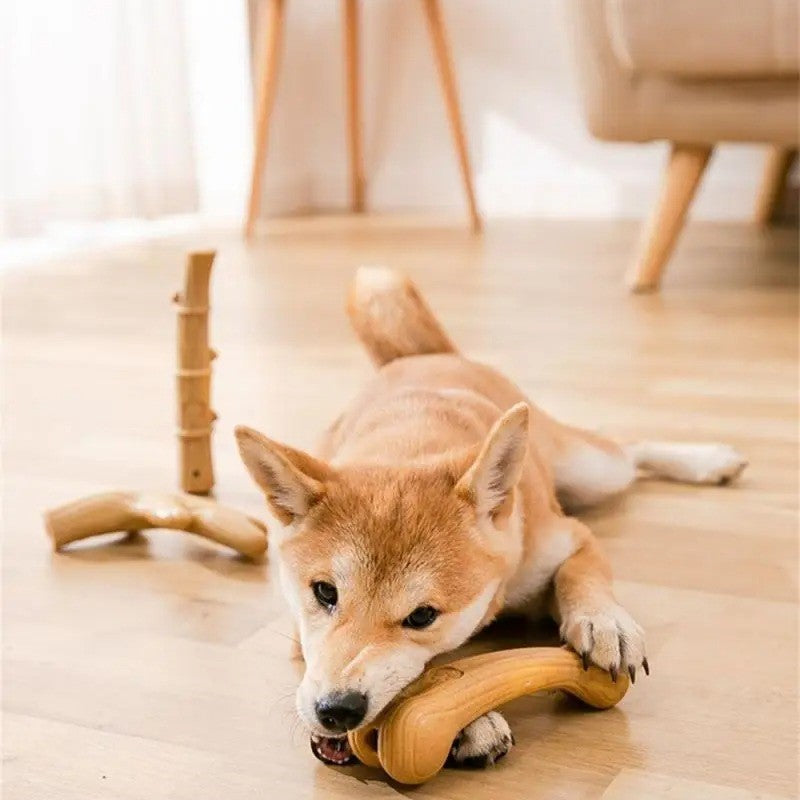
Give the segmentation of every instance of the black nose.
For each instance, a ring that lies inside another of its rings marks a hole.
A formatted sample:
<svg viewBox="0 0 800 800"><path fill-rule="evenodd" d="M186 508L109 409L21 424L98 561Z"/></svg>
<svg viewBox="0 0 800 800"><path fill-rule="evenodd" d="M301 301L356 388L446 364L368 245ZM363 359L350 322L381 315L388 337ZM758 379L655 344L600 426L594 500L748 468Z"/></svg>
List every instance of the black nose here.
<svg viewBox="0 0 800 800"><path fill-rule="evenodd" d="M343 733L356 727L365 717L368 705L368 699L366 695L358 692L333 692L316 701L315 710L320 723L331 732Z"/></svg>

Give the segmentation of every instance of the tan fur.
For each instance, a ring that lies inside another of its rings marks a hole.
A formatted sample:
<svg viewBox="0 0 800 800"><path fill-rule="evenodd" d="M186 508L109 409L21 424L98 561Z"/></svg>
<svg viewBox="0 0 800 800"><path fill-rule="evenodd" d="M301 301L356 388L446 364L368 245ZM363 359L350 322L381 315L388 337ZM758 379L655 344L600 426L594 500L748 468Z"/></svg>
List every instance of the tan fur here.
<svg viewBox="0 0 800 800"><path fill-rule="evenodd" d="M354 328L362 340L375 364L380 367L398 358L429 353L456 352L455 347L440 326L414 285L407 279L392 270L380 268L361 268L358 280L353 283L348 299L348 312Z"/></svg>
<svg viewBox="0 0 800 800"><path fill-rule="evenodd" d="M354 326L380 371L323 437L317 459L274 442L247 428L236 429L243 458L286 530L278 544L282 580L297 620L307 672L298 694L298 709L311 729L320 732L312 711L315 700L329 691L357 690L369 695L369 719L436 654L460 644L507 606L536 615L550 609L567 641L604 669L636 671L645 660L643 632L614 599L609 566L589 529L563 513L557 492L587 496L621 490L632 480L636 465L617 444L559 423L531 404L514 384L493 369L460 357L411 282L391 272L360 271L349 297L349 312ZM620 478L607 486L579 470L587 453L618 467ZM441 616L426 630L403 628L402 620L418 606L436 607ZM317 580L337 585L340 601L332 613L319 606L309 587ZM570 480L559 486L559 473Z"/></svg>

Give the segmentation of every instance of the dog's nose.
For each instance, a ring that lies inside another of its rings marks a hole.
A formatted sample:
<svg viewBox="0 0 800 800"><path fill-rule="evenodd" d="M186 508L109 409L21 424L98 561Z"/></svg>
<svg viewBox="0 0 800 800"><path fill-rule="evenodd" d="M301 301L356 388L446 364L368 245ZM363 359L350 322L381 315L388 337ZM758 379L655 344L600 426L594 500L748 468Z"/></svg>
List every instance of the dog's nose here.
<svg viewBox="0 0 800 800"><path fill-rule="evenodd" d="M365 717L368 705L368 697L362 693L350 691L346 692L333 692L318 700L315 706L315 710L320 723L330 732L343 733L356 727Z"/></svg>

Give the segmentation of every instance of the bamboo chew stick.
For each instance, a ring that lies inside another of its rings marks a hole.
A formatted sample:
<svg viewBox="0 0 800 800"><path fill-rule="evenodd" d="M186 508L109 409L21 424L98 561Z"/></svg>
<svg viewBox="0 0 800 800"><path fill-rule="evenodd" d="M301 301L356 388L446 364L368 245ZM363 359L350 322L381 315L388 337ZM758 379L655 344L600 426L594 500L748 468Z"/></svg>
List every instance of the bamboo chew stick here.
<svg viewBox="0 0 800 800"><path fill-rule="evenodd" d="M209 287L210 274L215 256L214 251L188 253L183 292L175 295L172 300L177 304L177 349L178 365L176 375L178 403L178 425L180 486L184 491L199 494L208 494L214 486L214 478L211 449L211 432L216 416L210 407L211 375L211 362L216 355L209 347L208 337Z"/></svg>
<svg viewBox="0 0 800 800"><path fill-rule="evenodd" d="M267 530L263 523L238 511L218 504L210 500L190 495L119 491L93 495L45 512L45 524L56 551L69 543L93 536L118 531L135 531L152 528L182 530L199 535L226 546L254 559L262 556L267 547Z"/></svg>
<svg viewBox="0 0 800 800"><path fill-rule="evenodd" d="M609 674L593 666L584 672L580 658L573 652L562 648L540 647L514 649L474 656L430 669L411 685L372 723L349 734L350 744L356 756L368 766L381 766L393 779L406 784L419 784L434 776L444 765L453 741L460 730L479 716L517 697L545 690L561 689L597 708L609 708L619 702L626 693L629 683L627 676L621 674L614 683Z"/></svg>

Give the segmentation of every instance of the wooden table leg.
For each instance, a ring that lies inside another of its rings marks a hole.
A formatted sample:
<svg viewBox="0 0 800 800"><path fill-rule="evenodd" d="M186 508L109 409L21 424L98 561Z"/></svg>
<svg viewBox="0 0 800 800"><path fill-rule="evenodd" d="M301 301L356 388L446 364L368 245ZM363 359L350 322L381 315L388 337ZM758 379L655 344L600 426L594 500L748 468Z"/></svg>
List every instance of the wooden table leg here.
<svg viewBox="0 0 800 800"><path fill-rule="evenodd" d="M265 0L267 7L266 14L259 10L258 37L265 36L264 51L261 68L258 75L258 95L256 111L254 149L249 200L244 232L248 238L252 235L254 224L259 212L261 199L263 175L267 152L269 125L276 93L279 57L283 28L285 0Z"/></svg>
<svg viewBox="0 0 800 800"><path fill-rule="evenodd" d="M353 212L362 212L364 208L364 180L361 135L359 63L359 21L357 0L343 0L344 22L344 41L347 105L347 119L351 185L351 208Z"/></svg>
<svg viewBox="0 0 800 800"><path fill-rule="evenodd" d="M424 7L431 37L451 129L456 150L473 230L479 231L482 223L477 207L474 191L468 150L464 132L452 60L445 33L444 23L439 0L423 0Z"/></svg>

